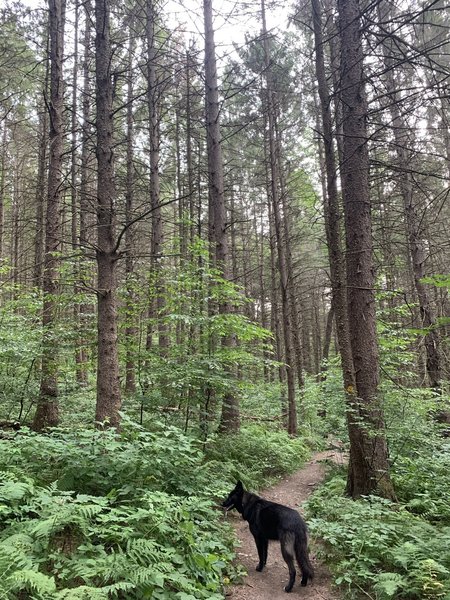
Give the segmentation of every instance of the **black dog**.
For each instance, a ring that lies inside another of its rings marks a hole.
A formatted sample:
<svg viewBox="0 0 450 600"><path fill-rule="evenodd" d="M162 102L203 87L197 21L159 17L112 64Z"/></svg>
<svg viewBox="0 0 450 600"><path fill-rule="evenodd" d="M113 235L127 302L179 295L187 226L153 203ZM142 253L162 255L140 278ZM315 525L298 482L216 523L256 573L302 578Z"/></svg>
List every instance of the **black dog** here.
<svg viewBox="0 0 450 600"><path fill-rule="evenodd" d="M309 579L313 579L314 571L308 555L307 540L307 527L298 512L286 506L263 499L256 495L245 491L240 480L236 485L222 505L227 510L235 508L249 524L250 531L254 537L259 557L259 563L255 569L261 572L267 562L268 546L268 540L279 540L283 557L289 568L289 582L284 588L286 592L291 592L295 581L296 573L294 562L295 556L302 572L301 586L306 586Z"/></svg>

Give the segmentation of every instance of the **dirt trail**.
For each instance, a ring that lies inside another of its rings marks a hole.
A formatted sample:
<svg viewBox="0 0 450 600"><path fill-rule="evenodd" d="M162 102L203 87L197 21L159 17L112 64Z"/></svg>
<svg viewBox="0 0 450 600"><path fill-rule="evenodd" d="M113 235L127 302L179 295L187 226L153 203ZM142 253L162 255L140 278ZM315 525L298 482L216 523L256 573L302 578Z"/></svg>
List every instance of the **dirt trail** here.
<svg viewBox="0 0 450 600"><path fill-rule="evenodd" d="M255 567L258 561L258 556L253 538L249 531L247 522L234 512L228 513L241 544L237 551L238 559L248 572L248 576L244 580L242 585L231 586L227 592L227 598L234 600L288 600L294 597L300 597L306 600L339 600L339 596L336 591L332 589L330 576L325 566L319 563L312 552L311 556L315 571L315 579L305 587L300 586L299 572L292 593L288 595L284 591L284 587L288 580L288 572L286 564L282 558L278 541L270 543L268 556L267 565L262 573L256 572ZM301 506L322 480L325 472L323 461L329 460L341 463L343 460L340 452L328 451L314 454L311 459L303 468L274 486L260 493L264 498L301 510Z"/></svg>

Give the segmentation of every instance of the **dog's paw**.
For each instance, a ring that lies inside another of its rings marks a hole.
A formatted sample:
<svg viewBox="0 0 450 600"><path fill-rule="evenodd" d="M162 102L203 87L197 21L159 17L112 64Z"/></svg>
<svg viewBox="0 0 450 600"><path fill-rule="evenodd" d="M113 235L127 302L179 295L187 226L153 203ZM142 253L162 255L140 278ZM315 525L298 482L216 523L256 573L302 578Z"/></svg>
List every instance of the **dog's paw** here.
<svg viewBox="0 0 450 600"><path fill-rule="evenodd" d="M259 564L257 565L255 570L259 572L261 572L263 570L264 566L265 565Z"/></svg>
<svg viewBox="0 0 450 600"><path fill-rule="evenodd" d="M293 585L289 585L285 586L284 590L286 593L290 593L292 591L293 587Z"/></svg>

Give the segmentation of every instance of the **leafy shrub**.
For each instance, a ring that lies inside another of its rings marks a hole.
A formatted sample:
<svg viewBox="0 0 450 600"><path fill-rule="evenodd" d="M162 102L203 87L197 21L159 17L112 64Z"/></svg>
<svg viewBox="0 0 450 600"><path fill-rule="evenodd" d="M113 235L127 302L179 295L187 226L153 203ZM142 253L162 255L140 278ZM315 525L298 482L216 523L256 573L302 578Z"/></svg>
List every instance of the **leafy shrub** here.
<svg viewBox="0 0 450 600"><path fill-rule="evenodd" d="M232 566L234 556L231 530L212 501L226 495L238 475L254 487L296 468L307 453L300 440L293 440L283 432L266 432L260 427L249 427L230 440L219 436L209 441L206 455L197 441L176 428L155 423L152 431L147 431L124 418L123 432L55 429L49 435L23 431L13 439L0 441L0 597L7 599L22 597L39 600L76 599L92 600L109 598L198 600L223 598L223 585L239 576L239 570Z"/></svg>
<svg viewBox="0 0 450 600"><path fill-rule="evenodd" d="M450 448L444 447L440 449L436 448L432 456L424 455L401 456L396 462L393 475L399 499L410 512L423 516L423 518L432 523L450 526L450 504L449 500L450 480Z"/></svg>
<svg viewBox="0 0 450 600"><path fill-rule="evenodd" d="M300 466L309 455L309 450L301 438L292 438L283 430L269 431L258 425L250 425L242 428L238 434L218 436L207 450L207 459L217 461L219 468L224 456L232 464L227 467L233 480L240 479L249 487L256 489L268 482L293 471Z"/></svg>
<svg viewBox="0 0 450 600"><path fill-rule="evenodd" d="M312 534L321 538L324 542L321 552L326 556L335 575L336 584L346 585L349 595L353 597L358 590L370 588L379 600L392 598L405 599L450 598L450 526L437 527L409 511L409 506L395 504L380 498L371 496L355 501L343 496L345 482L343 477L337 476L324 485L307 503L308 521Z"/></svg>
<svg viewBox="0 0 450 600"><path fill-rule="evenodd" d="M36 478L43 485L57 482L59 489L96 495L107 495L114 489L131 493L136 489L162 490L171 493L188 493L196 490L193 475L202 464L202 453L195 443L174 426L151 432L145 431L137 425L125 429L121 437L112 431L97 431L82 429L73 431L61 429L54 430L51 435L42 435L31 432L17 437L13 445L6 446L0 461L0 467L18 473L24 473Z"/></svg>
<svg viewBox="0 0 450 600"><path fill-rule="evenodd" d="M435 449L440 446L439 438L442 427L436 420L432 418L433 412L438 406L436 395L429 389L400 389L391 383L383 382L380 392L382 395L390 452L394 462L401 456L428 456L432 458Z"/></svg>
<svg viewBox="0 0 450 600"><path fill-rule="evenodd" d="M326 557L337 583L346 587L349 597L360 597L362 590L378 600L432 598L450 600L450 506L447 493L450 488L450 446L440 435L440 425L432 418L438 398L429 390L402 388L385 379L380 386L379 393L382 400L391 460L391 473L398 499L396 504L374 497L369 497L356 501L344 497L345 473L335 475L307 503L308 521L312 534L323 541L317 548ZM321 383L321 406L327 414L322 432L332 433L331 424L338 438L345 440L343 405L340 389L340 376L331 365L326 381Z"/></svg>
<svg viewBox="0 0 450 600"><path fill-rule="evenodd" d="M181 498L162 492L148 492L131 505L124 504L118 505L110 498L60 492L55 486L36 488L30 483L10 481L0 487L1 508L3 515L3 530L0 537L0 591L3 598L16 598L20 591L26 590L32 598L100 598L123 597L140 599L151 598L217 599L222 597L221 591L224 578L232 575L230 564L233 557L230 533L218 519L209 501L198 497Z"/></svg>
<svg viewBox="0 0 450 600"><path fill-rule="evenodd" d="M0 419L21 418L29 409L29 397L33 397L38 392L38 383L34 376L34 366L40 355L41 331L36 325L39 320L41 302L39 294L35 291L26 293L18 286L5 283L2 292L9 292L13 299L0 303L0 401Z"/></svg>

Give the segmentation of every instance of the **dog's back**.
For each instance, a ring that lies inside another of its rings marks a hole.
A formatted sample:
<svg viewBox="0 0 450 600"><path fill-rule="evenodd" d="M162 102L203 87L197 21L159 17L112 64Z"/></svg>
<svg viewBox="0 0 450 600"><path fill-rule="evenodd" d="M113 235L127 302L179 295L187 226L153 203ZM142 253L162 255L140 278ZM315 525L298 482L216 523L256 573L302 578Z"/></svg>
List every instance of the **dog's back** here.
<svg viewBox="0 0 450 600"><path fill-rule="evenodd" d="M304 522L297 511L284 505L267 500L246 492L248 498L246 506L243 513L243 518L250 523L254 523L265 537L270 540L280 540L280 534L284 531L290 531L306 535L306 527Z"/></svg>

